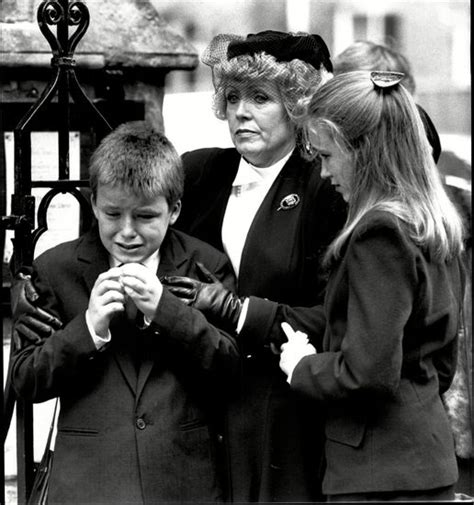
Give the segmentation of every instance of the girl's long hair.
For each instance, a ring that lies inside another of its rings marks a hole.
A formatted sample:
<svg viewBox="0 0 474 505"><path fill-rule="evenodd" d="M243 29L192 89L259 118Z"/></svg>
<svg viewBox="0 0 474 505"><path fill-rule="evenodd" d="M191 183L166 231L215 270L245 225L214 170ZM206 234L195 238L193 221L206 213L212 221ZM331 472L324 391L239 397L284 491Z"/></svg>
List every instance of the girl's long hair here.
<svg viewBox="0 0 474 505"><path fill-rule="evenodd" d="M405 223L414 242L429 252L434 259L444 261L460 253L463 247L463 227L460 215L446 193L432 155L431 151L417 107L410 94L400 83L384 89L372 83L370 71L354 71L336 76L317 90L307 106L306 113L299 118L303 122L306 142L310 146L311 136L322 130L329 134L335 143L352 154L354 165L354 182L348 205L348 216L343 230L330 246L326 257L328 261L338 258L342 248L357 225L366 214L374 210L383 210L391 213Z"/></svg>

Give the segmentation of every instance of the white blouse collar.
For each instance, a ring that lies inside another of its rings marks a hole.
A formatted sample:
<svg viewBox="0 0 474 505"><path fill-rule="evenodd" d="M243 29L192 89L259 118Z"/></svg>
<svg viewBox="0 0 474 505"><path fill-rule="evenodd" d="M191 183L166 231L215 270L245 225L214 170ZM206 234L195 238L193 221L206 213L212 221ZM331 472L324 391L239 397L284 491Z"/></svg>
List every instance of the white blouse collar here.
<svg viewBox="0 0 474 505"><path fill-rule="evenodd" d="M259 168L254 166L241 157L237 173L232 185L235 186L242 186L254 183L262 182L268 179L275 179L291 155L293 151L292 151L274 164L268 167Z"/></svg>

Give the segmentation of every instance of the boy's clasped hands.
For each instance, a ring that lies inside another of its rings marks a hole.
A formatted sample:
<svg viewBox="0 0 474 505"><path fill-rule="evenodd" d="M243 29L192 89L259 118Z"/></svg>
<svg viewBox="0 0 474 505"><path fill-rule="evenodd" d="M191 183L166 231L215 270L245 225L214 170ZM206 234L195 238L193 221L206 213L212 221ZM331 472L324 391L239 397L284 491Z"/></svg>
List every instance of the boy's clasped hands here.
<svg viewBox="0 0 474 505"><path fill-rule="evenodd" d="M141 311L147 320L151 320L155 313L163 291L163 286L156 275L150 275L150 270L141 263L127 263L120 266L111 268L98 276L91 293L88 309L89 320L98 336L104 337L108 334L110 322L114 314L125 311L129 308Z"/></svg>

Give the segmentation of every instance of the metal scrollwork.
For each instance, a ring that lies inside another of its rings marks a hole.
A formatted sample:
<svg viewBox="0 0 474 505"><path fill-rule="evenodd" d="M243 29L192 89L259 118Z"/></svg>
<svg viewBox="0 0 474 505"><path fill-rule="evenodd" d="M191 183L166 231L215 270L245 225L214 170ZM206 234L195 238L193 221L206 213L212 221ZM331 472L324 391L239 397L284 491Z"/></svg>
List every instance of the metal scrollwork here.
<svg viewBox="0 0 474 505"><path fill-rule="evenodd" d="M64 12L63 7L59 4L57 0L48 0L43 5L43 15L47 24L57 25L64 17Z"/></svg>
<svg viewBox="0 0 474 505"><path fill-rule="evenodd" d="M89 26L89 12L85 4L80 1L75 1L71 3L67 0L46 0L38 7L37 20L41 31L50 44L54 55L59 56L68 56L72 53ZM68 29L69 25L78 27L69 38ZM49 26L57 26L57 34L54 34Z"/></svg>
<svg viewBox="0 0 474 505"><path fill-rule="evenodd" d="M68 11L68 17L69 25L73 26L74 25L78 26L76 30L72 35L69 41L69 51L73 52L75 49L78 43L85 33L89 25L90 16L89 11L85 5L81 2L74 2L70 4Z"/></svg>
<svg viewBox="0 0 474 505"><path fill-rule="evenodd" d="M44 1L38 8L37 15L38 24L42 33L49 43L52 50L53 54L58 54L62 51L60 42L53 32L51 30L48 25L58 25L64 18L64 10L58 2L54 0Z"/></svg>
<svg viewBox="0 0 474 505"><path fill-rule="evenodd" d="M83 15L85 11L84 8L84 4L78 2L74 2L69 5L68 14L69 25L76 25L80 24Z"/></svg>
<svg viewBox="0 0 474 505"><path fill-rule="evenodd" d="M71 180L69 172L70 140L73 113L72 100L82 116L89 117L94 134L101 135L111 130L111 126L87 95L78 81L75 68L74 50L89 26L90 17L88 7L80 0L43 0L37 10L37 21L41 32L48 42L52 52L50 81L14 129L14 193L11 198L12 216L2 216L0 224L2 229L12 229L14 233L12 270L15 274L31 267L37 241L48 229L47 211L53 198L59 194L70 194L79 204L81 215L79 226L86 230L92 225L92 215L88 199L80 189L88 186L88 180ZM18 399L9 381L4 389L2 427L5 440L13 414L15 403L17 407L17 477L18 503L27 503L32 487L35 469L33 449L33 408L28 401ZM51 180L36 180L32 179L31 132L39 125L43 114L53 114L57 125L58 177ZM36 202L31 190L36 187L45 187L50 189L42 198L36 213ZM34 230L36 216L38 225Z"/></svg>

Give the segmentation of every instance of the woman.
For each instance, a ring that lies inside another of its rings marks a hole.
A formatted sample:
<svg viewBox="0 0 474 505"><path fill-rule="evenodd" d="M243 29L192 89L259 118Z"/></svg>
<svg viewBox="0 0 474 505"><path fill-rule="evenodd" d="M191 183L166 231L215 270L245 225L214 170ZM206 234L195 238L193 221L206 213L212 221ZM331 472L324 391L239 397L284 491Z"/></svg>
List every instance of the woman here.
<svg viewBox="0 0 474 505"><path fill-rule="evenodd" d="M176 226L226 252L231 260L238 278L238 296L222 289L219 284L201 284L189 279L169 279L165 281L173 292L198 307L216 323L238 334L238 341L246 359L243 368L243 382L239 398L233 399L229 415L229 452L234 502L320 500L319 459L322 416L298 405L292 396L278 365L278 356L271 351L287 340L279 325L283 317L298 321L302 328L312 327L312 311L289 307L309 307L321 302L326 279L320 264L324 251L344 222L345 204L328 182L321 179L319 160L305 161L299 130L289 116L300 98L329 78L332 67L327 47L319 36L268 31L243 37L219 35L211 42L202 59L212 68L215 91L214 107L216 116L227 121L235 149L203 149L183 154L186 178L182 212ZM278 303L285 304L282 315L276 315Z"/></svg>
<svg viewBox="0 0 474 505"><path fill-rule="evenodd" d="M348 204L348 218L343 229L327 251L326 260L332 266L324 304L320 309L320 321L313 331L323 335L323 351L318 353L306 340L304 334L284 325L290 341L282 346L280 364L294 392L311 399L327 411L325 452L327 464L322 488L330 501L447 500L454 498L453 484L458 480L453 439L440 394L448 388L455 370L456 340L464 282L460 259L463 235L461 219L445 192L437 171L416 105L407 90L400 84L403 74L392 72L371 72L359 71L336 76L315 93L302 120L314 153L322 160L322 177L330 181Z"/></svg>

